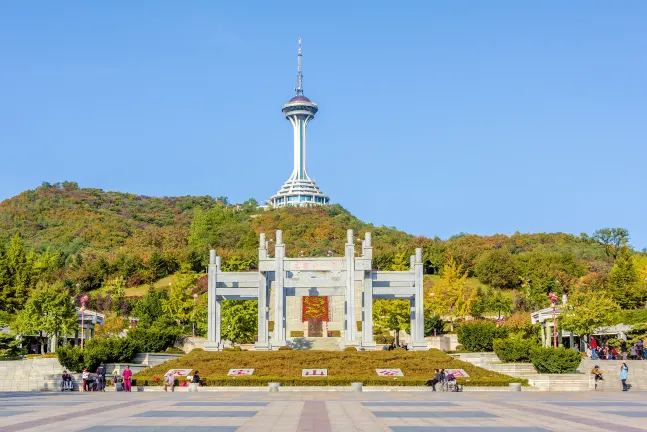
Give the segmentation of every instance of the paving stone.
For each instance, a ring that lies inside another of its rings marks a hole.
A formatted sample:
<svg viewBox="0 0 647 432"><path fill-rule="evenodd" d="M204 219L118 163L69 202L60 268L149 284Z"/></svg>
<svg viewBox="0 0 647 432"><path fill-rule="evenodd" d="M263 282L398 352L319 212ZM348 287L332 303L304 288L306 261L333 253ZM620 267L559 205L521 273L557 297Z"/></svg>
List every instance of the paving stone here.
<svg viewBox="0 0 647 432"><path fill-rule="evenodd" d="M189 411L185 410L167 411L160 410L158 411L147 411L133 415L136 417L180 417L189 420L200 417L251 417L257 414L257 411Z"/></svg>
<svg viewBox="0 0 647 432"><path fill-rule="evenodd" d="M482 411L392 411L373 411L373 413L376 417L383 418L387 417L390 418L493 418L498 416L491 413Z"/></svg>

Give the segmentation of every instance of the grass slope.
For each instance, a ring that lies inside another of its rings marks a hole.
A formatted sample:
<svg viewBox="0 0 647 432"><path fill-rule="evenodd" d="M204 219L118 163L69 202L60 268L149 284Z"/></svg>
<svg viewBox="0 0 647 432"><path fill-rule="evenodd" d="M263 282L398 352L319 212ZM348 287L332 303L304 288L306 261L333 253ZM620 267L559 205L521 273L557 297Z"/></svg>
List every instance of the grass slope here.
<svg viewBox="0 0 647 432"><path fill-rule="evenodd" d="M189 368L199 371L201 377L207 379L207 385L228 386L263 386L270 382L281 382L283 386L298 385L331 386L338 385L348 385L352 382L362 382L366 385L376 385L417 386L432 378L434 369L464 369L471 377L458 380L467 386L503 386L513 382L525 383L525 381L483 369L468 363L457 360L438 350L412 352L403 350L367 352L301 351L279 351L267 352L245 351L207 352L202 350L194 350L188 355L141 372L134 376L137 385L159 385L164 375L169 369L180 368ZM405 376L398 379L378 377L375 368L400 368ZM304 368L328 369L328 378L302 378L301 373ZM253 368L255 374L251 377L227 377L228 370L235 368ZM159 382L152 379L159 378Z"/></svg>

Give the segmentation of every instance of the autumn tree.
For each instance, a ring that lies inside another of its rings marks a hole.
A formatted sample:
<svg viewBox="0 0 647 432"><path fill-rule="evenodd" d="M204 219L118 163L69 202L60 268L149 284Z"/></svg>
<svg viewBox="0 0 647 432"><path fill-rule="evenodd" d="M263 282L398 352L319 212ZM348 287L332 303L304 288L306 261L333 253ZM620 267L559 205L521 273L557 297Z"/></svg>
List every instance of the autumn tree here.
<svg viewBox="0 0 647 432"><path fill-rule="evenodd" d="M184 266L180 272L175 274L172 280L170 288L168 292L168 298L162 301L162 308L165 314L180 324L186 323L190 320L193 306L193 301L190 295L190 291L195 287L198 276L196 273Z"/></svg>
<svg viewBox="0 0 647 432"><path fill-rule="evenodd" d="M452 319L452 323L454 318L469 315L472 304L476 299L476 290L467 286L467 274L463 272L462 266L456 264L453 259L449 259L444 265L442 274L440 280L432 290L433 295L425 299L436 312L441 315L449 315Z"/></svg>

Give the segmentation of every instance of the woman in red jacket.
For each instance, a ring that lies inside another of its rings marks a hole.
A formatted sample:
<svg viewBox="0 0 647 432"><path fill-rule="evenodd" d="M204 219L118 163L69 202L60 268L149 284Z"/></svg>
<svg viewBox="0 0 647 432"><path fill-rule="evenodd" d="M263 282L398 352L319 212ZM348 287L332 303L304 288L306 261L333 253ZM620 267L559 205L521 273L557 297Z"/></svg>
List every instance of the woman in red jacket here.
<svg viewBox="0 0 647 432"><path fill-rule="evenodd" d="M129 366L127 364L125 369L122 374L123 380L124 391L131 392L131 387L132 371L131 371Z"/></svg>

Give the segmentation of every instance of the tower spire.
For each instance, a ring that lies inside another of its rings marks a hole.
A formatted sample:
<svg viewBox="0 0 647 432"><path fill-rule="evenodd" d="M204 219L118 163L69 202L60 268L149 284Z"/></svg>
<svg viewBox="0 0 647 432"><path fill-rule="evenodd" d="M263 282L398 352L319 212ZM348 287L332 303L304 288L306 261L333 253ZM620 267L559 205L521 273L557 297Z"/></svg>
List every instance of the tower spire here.
<svg viewBox="0 0 647 432"><path fill-rule="evenodd" d="M297 81L297 85L295 89L297 95L303 95L303 91L302 82L303 78L302 71L302 59L301 42L301 38L299 38L298 41L298 66Z"/></svg>

